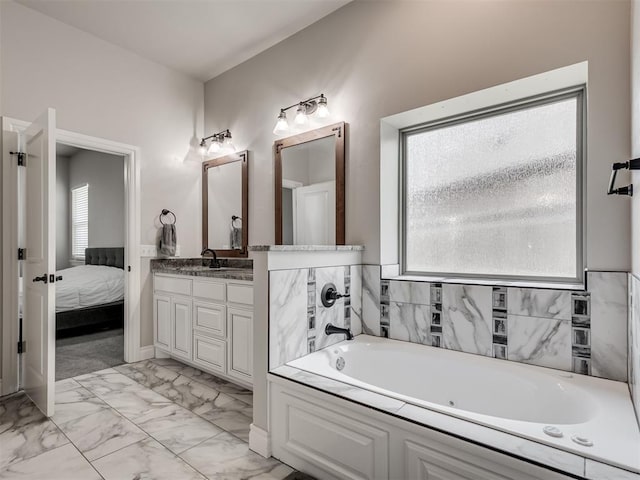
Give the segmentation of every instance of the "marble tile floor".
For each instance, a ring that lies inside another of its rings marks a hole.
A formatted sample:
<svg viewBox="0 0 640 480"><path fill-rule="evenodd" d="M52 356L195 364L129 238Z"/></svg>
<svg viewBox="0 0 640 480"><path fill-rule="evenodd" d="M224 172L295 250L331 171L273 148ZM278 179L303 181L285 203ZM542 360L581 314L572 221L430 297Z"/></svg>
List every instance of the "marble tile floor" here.
<svg viewBox="0 0 640 480"><path fill-rule="evenodd" d="M266 459L250 451L247 444L249 426L252 420L252 394L248 390L170 359L154 359L107 369L56 382L55 415L49 419L43 416L24 393L20 393L0 399L0 476L3 480L26 479L69 480L186 479L252 479L269 480L283 479L292 472L291 468L272 458Z"/></svg>

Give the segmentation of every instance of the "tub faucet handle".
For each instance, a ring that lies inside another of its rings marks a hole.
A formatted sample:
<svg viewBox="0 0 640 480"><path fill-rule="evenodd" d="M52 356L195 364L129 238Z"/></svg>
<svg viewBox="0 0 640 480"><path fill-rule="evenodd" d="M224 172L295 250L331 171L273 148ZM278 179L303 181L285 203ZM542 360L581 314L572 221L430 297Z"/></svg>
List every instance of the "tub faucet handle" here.
<svg viewBox="0 0 640 480"><path fill-rule="evenodd" d="M335 284L331 283L324 284L321 294L321 298L322 304L326 307L330 307L334 305L338 299L343 298L348 298L351 296L348 294L342 294L337 291Z"/></svg>

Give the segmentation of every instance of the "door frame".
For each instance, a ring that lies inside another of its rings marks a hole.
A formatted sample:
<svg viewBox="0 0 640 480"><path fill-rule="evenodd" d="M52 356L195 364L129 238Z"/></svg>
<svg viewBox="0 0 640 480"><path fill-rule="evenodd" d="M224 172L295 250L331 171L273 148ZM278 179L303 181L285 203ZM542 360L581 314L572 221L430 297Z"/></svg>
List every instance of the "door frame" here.
<svg viewBox="0 0 640 480"><path fill-rule="evenodd" d="M140 149L135 146L56 128L56 143L124 157L125 209L125 288L124 311L124 360L128 363L135 362L143 358L140 345L140 227ZM18 194L17 184L18 172L17 163L8 158L8 151L13 149L3 143L2 190L3 207L2 246L3 253L2 325L2 379L0 396L18 391L18 365L17 342L19 333L18 310L18 283L12 280L18 277L19 266L17 257L18 239L18 218L16 205ZM2 135L6 132L14 132L18 134L18 145L23 146L23 132L30 122L2 117ZM127 272L129 266L131 271Z"/></svg>

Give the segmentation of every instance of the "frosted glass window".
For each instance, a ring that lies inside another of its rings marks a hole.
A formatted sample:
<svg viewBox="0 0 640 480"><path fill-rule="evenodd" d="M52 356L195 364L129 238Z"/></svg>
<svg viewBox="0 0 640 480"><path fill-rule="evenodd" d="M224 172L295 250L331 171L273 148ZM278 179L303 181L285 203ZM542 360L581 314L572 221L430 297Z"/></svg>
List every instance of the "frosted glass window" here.
<svg viewBox="0 0 640 480"><path fill-rule="evenodd" d="M582 268L581 259L581 151L582 91L475 116L404 132L404 203L404 270L408 273L447 274L457 276L482 276L576 280Z"/></svg>

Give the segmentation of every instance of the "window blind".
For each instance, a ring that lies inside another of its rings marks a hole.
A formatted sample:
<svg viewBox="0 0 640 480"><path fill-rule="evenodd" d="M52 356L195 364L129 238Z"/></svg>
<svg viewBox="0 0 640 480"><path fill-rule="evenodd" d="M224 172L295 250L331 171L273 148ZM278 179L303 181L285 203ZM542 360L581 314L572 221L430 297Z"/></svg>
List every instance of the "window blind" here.
<svg viewBox="0 0 640 480"><path fill-rule="evenodd" d="M72 256L75 258L84 258L85 254L85 250L88 246L89 221L88 216L88 185L86 184L72 189Z"/></svg>

